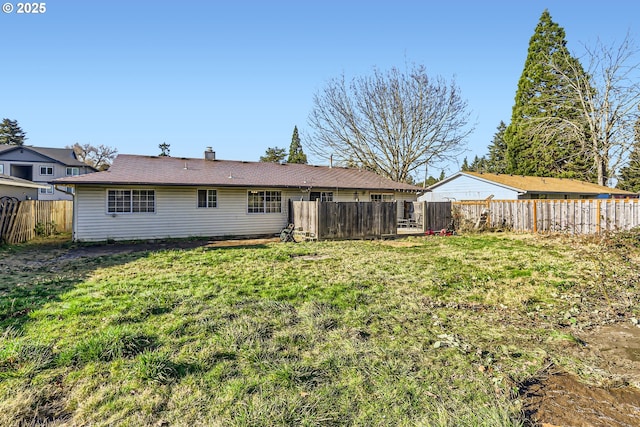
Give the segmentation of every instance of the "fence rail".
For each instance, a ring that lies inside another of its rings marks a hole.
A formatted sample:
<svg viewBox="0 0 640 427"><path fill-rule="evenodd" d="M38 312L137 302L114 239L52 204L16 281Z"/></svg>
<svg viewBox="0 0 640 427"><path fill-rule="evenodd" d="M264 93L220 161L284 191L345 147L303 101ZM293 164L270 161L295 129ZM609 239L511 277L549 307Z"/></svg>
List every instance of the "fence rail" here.
<svg viewBox="0 0 640 427"><path fill-rule="evenodd" d="M640 226L640 199L590 199L568 200L541 200L501 200L479 201L453 202L454 215L458 218L459 226L463 228L477 228L485 225L489 227L506 229L525 232L563 232L573 234L597 234L608 231L616 231L627 230Z"/></svg>
<svg viewBox="0 0 640 427"><path fill-rule="evenodd" d="M0 241L11 244L22 243L31 240L37 235L47 235L58 232L71 232L72 228L73 206L71 201L39 201L35 200L21 201L16 201L9 198L4 198L0 203Z"/></svg>

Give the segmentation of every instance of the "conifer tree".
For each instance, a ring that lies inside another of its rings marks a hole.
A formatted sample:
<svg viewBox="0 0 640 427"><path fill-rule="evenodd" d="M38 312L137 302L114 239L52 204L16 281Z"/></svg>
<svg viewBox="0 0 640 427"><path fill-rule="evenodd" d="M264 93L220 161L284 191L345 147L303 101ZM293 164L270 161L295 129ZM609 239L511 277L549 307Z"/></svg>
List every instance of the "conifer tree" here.
<svg viewBox="0 0 640 427"><path fill-rule="evenodd" d="M583 141L577 140L574 134L557 132L552 138L548 133L540 132L536 126L549 116L571 117L574 121L580 119L577 107L579 101L578 97L555 67L561 66L567 75L581 73L583 78L584 71L578 60L572 56L567 49L564 29L552 21L549 11L545 10L542 15L529 44L528 53L515 97L511 121L504 133L504 139L507 148L506 153L507 173L540 176L573 177L589 180L594 180L589 163L582 152Z"/></svg>
<svg viewBox="0 0 640 427"><path fill-rule="evenodd" d="M634 145L629 157L628 163L620 170L618 183L616 187L623 190L635 192L640 192L640 117L634 127L634 135L635 133Z"/></svg>
<svg viewBox="0 0 640 427"><path fill-rule="evenodd" d="M25 132L21 128L16 120L11 120L5 117L0 124L0 144L17 145L21 146L27 138Z"/></svg>
<svg viewBox="0 0 640 427"><path fill-rule="evenodd" d="M158 155L164 157L168 157L170 154L170 144L168 144L165 142L162 143L158 145L158 147L161 151L162 152Z"/></svg>
<svg viewBox="0 0 640 427"><path fill-rule="evenodd" d="M488 147L488 157L486 160L485 164L487 172L496 173L505 173L507 170L506 154L507 148L504 138L504 134L507 127L505 123L501 121L493 138L492 142Z"/></svg>
<svg viewBox="0 0 640 427"><path fill-rule="evenodd" d="M467 157L465 157L462 164L461 169L461 171L470 171L470 167L468 163Z"/></svg>
<svg viewBox="0 0 640 427"><path fill-rule="evenodd" d="M297 126L294 126L294 128L292 136L292 140L290 145L288 158L287 163L307 164L307 155L303 152L301 143L298 132Z"/></svg>
<svg viewBox="0 0 640 427"><path fill-rule="evenodd" d="M623 190L635 192L640 192L640 145L637 142L630 154L628 163L619 171L619 179L616 187Z"/></svg>
<svg viewBox="0 0 640 427"><path fill-rule="evenodd" d="M260 157L260 162L265 162L282 163L286 156L286 150L283 148L277 147L270 147L265 151L265 155Z"/></svg>

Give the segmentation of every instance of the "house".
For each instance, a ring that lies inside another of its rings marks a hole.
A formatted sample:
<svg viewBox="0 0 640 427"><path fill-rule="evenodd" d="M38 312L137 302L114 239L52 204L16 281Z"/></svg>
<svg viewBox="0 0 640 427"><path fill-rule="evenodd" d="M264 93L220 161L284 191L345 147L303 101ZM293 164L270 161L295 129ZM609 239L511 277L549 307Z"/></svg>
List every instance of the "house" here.
<svg viewBox="0 0 640 427"><path fill-rule="evenodd" d="M48 185L39 184L23 179L10 176L4 174L0 174L0 198L5 197L14 198L20 200L33 200L37 199L39 189L48 188Z"/></svg>
<svg viewBox="0 0 640 427"><path fill-rule="evenodd" d="M289 223L289 200L358 201L415 201L419 187L392 181L368 171L339 167L217 160L213 151L207 150L203 159L155 156L119 155L107 171L56 179L54 184L75 187L73 237L79 241L130 240L167 238L248 236L276 235Z"/></svg>
<svg viewBox="0 0 640 427"><path fill-rule="evenodd" d="M539 199L583 199L621 197L637 197L636 193L611 188L573 179L540 177L472 172L459 172L429 187L428 192L421 196L418 200L431 201L446 201L483 200L490 197L500 200Z"/></svg>
<svg viewBox="0 0 640 427"><path fill-rule="evenodd" d="M38 191L34 199L43 200L72 200L72 196L63 188L56 189L51 182L55 179L60 177L80 175L95 172L95 169L79 160L71 148L66 149L0 144L0 174L6 175L39 184ZM4 191L5 187L0 187L0 191ZM6 195L0 192L0 196Z"/></svg>

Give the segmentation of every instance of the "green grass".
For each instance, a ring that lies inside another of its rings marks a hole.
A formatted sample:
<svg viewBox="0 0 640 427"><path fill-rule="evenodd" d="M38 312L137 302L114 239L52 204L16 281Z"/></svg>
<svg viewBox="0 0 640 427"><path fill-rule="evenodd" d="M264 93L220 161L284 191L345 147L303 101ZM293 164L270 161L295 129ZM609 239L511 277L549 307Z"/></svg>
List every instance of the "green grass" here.
<svg viewBox="0 0 640 427"><path fill-rule="evenodd" d="M518 385L552 362L568 361L579 367L569 347L582 345L572 331L598 321L592 313L635 313L638 286L632 258L639 253L634 240L594 242L512 235L489 234L448 237L409 238L391 242L365 241L274 244L258 247L150 251L90 258L64 258L65 247L40 245L0 249L2 274L0 289L0 425L184 425L267 426L277 425L434 426L523 426ZM10 259L44 260L22 269ZM601 263L620 266L615 273L602 273Z"/></svg>

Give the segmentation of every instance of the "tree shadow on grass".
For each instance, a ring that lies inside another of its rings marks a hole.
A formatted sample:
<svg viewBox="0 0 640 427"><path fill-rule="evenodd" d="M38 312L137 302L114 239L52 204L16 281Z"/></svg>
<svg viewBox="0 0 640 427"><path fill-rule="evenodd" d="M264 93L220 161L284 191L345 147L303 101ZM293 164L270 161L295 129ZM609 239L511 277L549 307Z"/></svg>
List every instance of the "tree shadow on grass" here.
<svg viewBox="0 0 640 427"><path fill-rule="evenodd" d="M59 297L87 279L96 269L122 265L145 257L154 252L166 250L187 250L203 247L213 249L222 249L256 247L266 247L265 243L274 239L250 240L176 240L115 243L93 243L89 244L73 243L69 240L52 239L28 244L0 247L0 332L10 329L16 330L21 329L30 318L29 314L48 303L59 300Z"/></svg>

